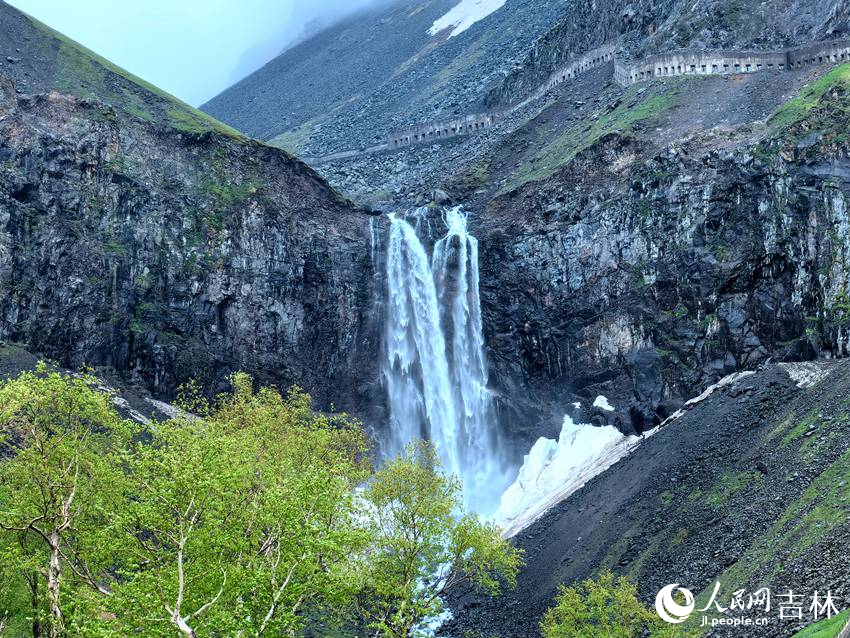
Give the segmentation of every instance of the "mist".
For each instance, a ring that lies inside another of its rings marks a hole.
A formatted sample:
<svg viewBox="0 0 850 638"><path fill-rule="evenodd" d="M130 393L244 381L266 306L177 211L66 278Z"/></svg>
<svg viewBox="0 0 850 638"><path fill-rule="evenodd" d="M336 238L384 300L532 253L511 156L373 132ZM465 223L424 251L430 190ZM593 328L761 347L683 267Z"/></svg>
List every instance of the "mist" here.
<svg viewBox="0 0 850 638"><path fill-rule="evenodd" d="M279 54L322 30L331 26L348 16L367 8L389 3L392 0L325 0L317 2L303 2L294 7L292 18L272 37L260 42L254 42L246 49L231 72L229 85L235 83L261 67Z"/></svg>
<svg viewBox="0 0 850 638"><path fill-rule="evenodd" d="M112 0L7 0L13 5L133 73L197 107L270 60L310 29L330 25L359 10L389 0L242 0L150 0L117 3Z"/></svg>

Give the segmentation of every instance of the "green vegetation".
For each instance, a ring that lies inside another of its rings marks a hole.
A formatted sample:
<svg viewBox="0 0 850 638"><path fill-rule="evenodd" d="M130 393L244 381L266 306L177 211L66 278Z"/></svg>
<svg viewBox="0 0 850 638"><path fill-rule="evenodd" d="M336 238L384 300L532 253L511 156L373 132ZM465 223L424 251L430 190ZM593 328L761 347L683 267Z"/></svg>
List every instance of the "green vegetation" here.
<svg viewBox="0 0 850 638"><path fill-rule="evenodd" d="M753 485L760 486L762 482L762 475L758 472L727 472L722 475L718 481L705 496L705 502L709 505L716 508L723 508L735 496L749 487Z"/></svg>
<svg viewBox="0 0 850 638"><path fill-rule="evenodd" d="M414 443L401 457L390 463L374 477L364 495L371 506L371 534L373 546L369 567L358 571L365 579L358 599L359 617L366 619L369 628L385 638L406 638L427 618L443 612L440 597L455 586L469 581L488 594L497 594L503 580L513 587L521 561L520 552L503 539L494 525L482 522L472 515L455 516L462 508L461 486L458 479L434 471L440 463L432 446Z"/></svg>
<svg viewBox="0 0 850 638"><path fill-rule="evenodd" d="M484 158L466 167L461 173L456 180L457 187L465 190L472 191L485 185L490 181L491 158Z"/></svg>
<svg viewBox="0 0 850 638"><path fill-rule="evenodd" d="M285 132L271 139L269 143L273 146L280 148L291 153L300 152L303 144L308 141L319 123L321 118L317 117L301 124L294 129Z"/></svg>
<svg viewBox="0 0 850 638"><path fill-rule="evenodd" d="M800 438L816 424L818 420L816 409L807 415L796 425L785 433L781 440L780 446L787 447L792 443Z"/></svg>
<svg viewBox="0 0 850 638"><path fill-rule="evenodd" d="M546 145L532 161L520 167L503 190L503 192L513 189L527 182L541 180L551 175L574 159L577 155L594 144L606 135L615 134L626 136L632 134L636 125L653 119L669 108L685 80L676 80L665 84L649 88L633 86L626 90L616 107L599 115L596 119L570 128Z"/></svg>
<svg viewBox="0 0 850 638"><path fill-rule="evenodd" d="M95 381L89 377L65 378L49 372L42 363L35 372L24 373L15 380L0 385L0 426L6 442L19 441L15 455L0 463L0 532L3 536L0 573L12 592L27 591L30 607L25 614L8 614L15 625L22 626L22 615L31 619L32 634L42 627L51 638L63 635L73 622L64 600L74 585L80 592L75 606L82 613L87 609L92 590L101 596L105 591L97 575L109 566L108 539L115 526L110 514L121 498L119 454L129 439L129 427L115 412L108 396L90 389Z"/></svg>
<svg viewBox="0 0 850 638"><path fill-rule="evenodd" d="M313 413L308 396L296 389L285 396L270 388L255 390L253 380L243 373L231 376L232 392L210 402L191 384L181 391L179 405L186 411L171 419L142 425L122 419L93 377L61 375L43 365L0 385L0 583L0 621L18 635L49 638L146 636L300 636L316 618L328 625L372 628L374 636L407 638L429 614L440 610L439 594L462 582L474 583L489 594L514 581L521 558L493 526L459 512L462 500L458 480L441 472L433 448L421 442L374 475L369 464L366 434L360 425L346 417ZM368 488L359 496L357 487L369 480Z"/></svg>
<svg viewBox="0 0 850 638"><path fill-rule="evenodd" d="M642 638L647 635L651 638L683 637L687 635L675 626L663 622L656 614L641 603L637 595L637 587L624 578L615 579L611 572L605 572L597 580L589 579L573 587L561 587L554 607L548 610L541 624L542 638Z"/></svg>
<svg viewBox="0 0 850 638"><path fill-rule="evenodd" d="M766 583L778 574L784 564L802 555L817 542L845 522L850 505L850 491L846 488L850 481L850 450L827 467L808 487L799 498L791 502L774 524L752 542L747 550L736 562L717 578L720 582L745 584L750 582L757 576L760 583ZM710 591L703 591L698 598L702 606L707 602Z"/></svg>
<svg viewBox="0 0 850 638"><path fill-rule="evenodd" d="M257 194L260 188L259 183L253 180L249 180L236 184L232 184L222 181L213 183L209 185L210 192L224 205L229 207L248 198L253 195Z"/></svg>
<svg viewBox="0 0 850 638"><path fill-rule="evenodd" d="M56 50L53 82L56 90L73 94L82 98L103 101L113 104L132 117L146 122L163 121L176 130L191 133L216 132L240 141L245 139L243 135L231 127L194 108L148 82L130 73L43 23L27 15L33 25L47 40L42 48L46 51Z"/></svg>
<svg viewBox="0 0 850 638"><path fill-rule="evenodd" d="M838 94L842 97L846 97L846 93L850 86L850 64L843 64L824 75L816 81L804 88L798 96L790 100L779 108L770 118L769 124L776 129L790 127L801 123L814 117L809 128L818 129L817 124L826 124L827 120L821 118L818 112L826 97L832 94ZM832 108L837 108L846 116L850 105L843 101L842 105L832 105Z"/></svg>
<svg viewBox="0 0 850 638"><path fill-rule="evenodd" d="M793 638L835 638L850 618L850 609L830 619L823 620L808 627L794 635Z"/></svg>

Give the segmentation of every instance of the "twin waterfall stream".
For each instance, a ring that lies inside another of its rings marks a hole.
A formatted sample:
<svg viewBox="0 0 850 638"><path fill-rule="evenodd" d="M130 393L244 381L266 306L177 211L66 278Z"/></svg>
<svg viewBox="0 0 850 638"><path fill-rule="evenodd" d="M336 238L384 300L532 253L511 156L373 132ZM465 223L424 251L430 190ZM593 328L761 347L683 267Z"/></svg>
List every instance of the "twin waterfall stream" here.
<svg viewBox="0 0 850 638"><path fill-rule="evenodd" d="M431 259L417 231L428 210L415 211L416 228L403 218L391 214L386 257L387 290L385 312L385 351L382 372L390 413L389 431L382 447L385 456L394 456L414 439L428 439L434 444L445 471L459 476L463 484L466 507L482 514L492 514L498 506L500 496L510 481L497 429L494 406L487 388L488 374L485 356L479 293L478 242L467 230L467 217L460 206L444 212L443 219L448 230L445 236L434 244Z"/></svg>

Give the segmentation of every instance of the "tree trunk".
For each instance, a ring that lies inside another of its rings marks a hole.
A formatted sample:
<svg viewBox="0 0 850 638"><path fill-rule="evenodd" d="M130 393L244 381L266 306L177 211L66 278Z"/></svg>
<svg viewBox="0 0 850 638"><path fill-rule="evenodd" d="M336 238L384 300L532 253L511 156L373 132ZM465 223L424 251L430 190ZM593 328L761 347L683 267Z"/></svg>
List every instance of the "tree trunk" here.
<svg viewBox="0 0 850 638"><path fill-rule="evenodd" d="M40 620L40 604L38 587L40 582L38 574L28 573L24 573L24 577L27 582L30 589L32 620L32 624L31 628L32 638L42 638Z"/></svg>
<svg viewBox="0 0 850 638"><path fill-rule="evenodd" d="M63 619L60 602L61 565L59 548L60 540L60 536L58 531L53 531L50 535L50 558L47 579L47 587L51 618L50 629L50 638L59 638L63 632Z"/></svg>
<svg viewBox="0 0 850 638"><path fill-rule="evenodd" d="M178 614L174 614L172 617L172 621L181 633L188 638L196 638L196 634L192 627L188 625L185 619Z"/></svg>

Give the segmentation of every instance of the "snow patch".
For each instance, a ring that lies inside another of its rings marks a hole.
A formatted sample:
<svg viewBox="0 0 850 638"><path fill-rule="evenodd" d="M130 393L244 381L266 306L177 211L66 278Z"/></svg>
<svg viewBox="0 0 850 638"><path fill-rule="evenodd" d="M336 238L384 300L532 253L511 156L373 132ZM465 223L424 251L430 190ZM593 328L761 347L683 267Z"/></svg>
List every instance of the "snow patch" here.
<svg viewBox="0 0 850 638"><path fill-rule="evenodd" d="M596 397L596 398L593 404L594 407L598 407L606 411L613 411L616 409L612 406L611 406L606 397L600 395Z"/></svg>
<svg viewBox="0 0 850 638"><path fill-rule="evenodd" d="M827 362L797 362L795 363L779 363L780 366L796 384L798 388L811 388L830 374L831 370Z"/></svg>
<svg viewBox="0 0 850 638"><path fill-rule="evenodd" d="M740 380L755 374L755 371L743 371L728 375L709 387L698 396L690 399L678 410L664 420L659 427L663 427L681 417L695 405L702 402L711 396L715 391Z"/></svg>
<svg viewBox="0 0 850 638"><path fill-rule="evenodd" d="M435 21L428 33L433 36L449 28L453 29L448 37L453 37L465 31L474 24L498 10L505 4L507 0L461 0L458 4L442 17Z"/></svg>
<svg viewBox="0 0 850 638"><path fill-rule="evenodd" d="M503 494L499 508L494 518L497 524L502 525L505 538L513 536L536 520L554 506L582 487L586 482L607 469L624 457L642 440L638 437L624 435L612 426L596 427L589 424L576 424L569 416L565 416L559 440L539 438L525 458L517 479ZM654 434L654 430L645 435Z"/></svg>

